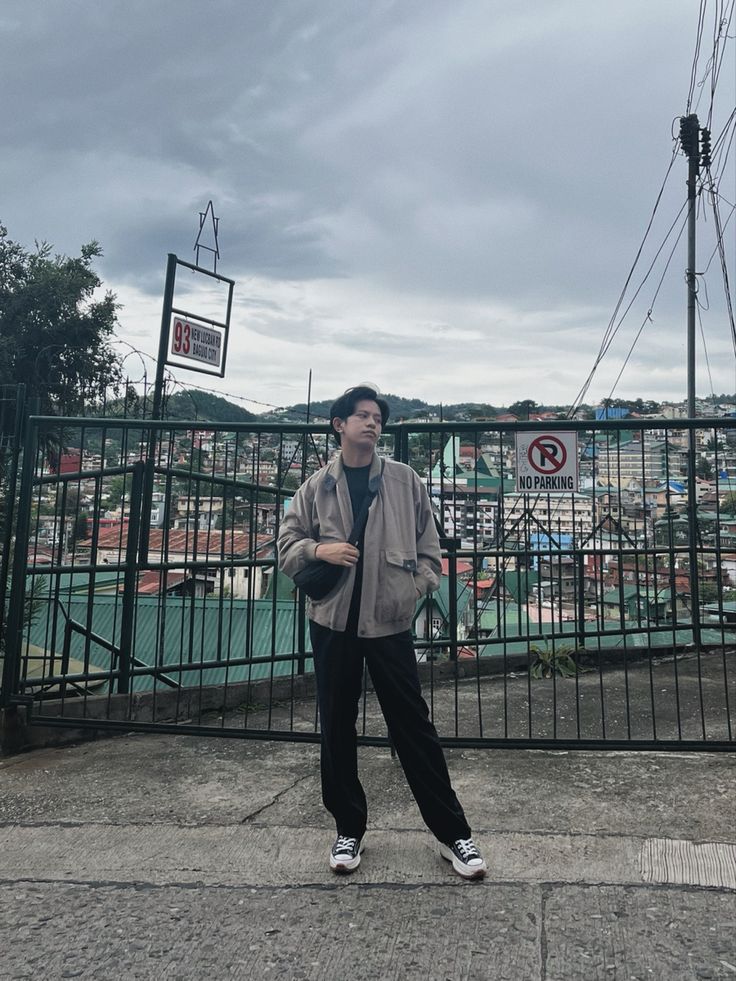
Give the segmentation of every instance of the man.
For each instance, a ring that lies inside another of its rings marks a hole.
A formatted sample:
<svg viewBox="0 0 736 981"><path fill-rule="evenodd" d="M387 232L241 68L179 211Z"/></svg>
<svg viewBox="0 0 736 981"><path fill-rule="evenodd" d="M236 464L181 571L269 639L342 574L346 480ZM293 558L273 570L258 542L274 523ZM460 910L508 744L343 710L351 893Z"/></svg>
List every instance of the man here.
<svg viewBox="0 0 736 981"><path fill-rule="evenodd" d="M438 587L441 571L440 548L426 489L409 466L377 457L375 447L389 416L388 406L372 387L364 385L347 390L331 407L331 424L341 451L337 458L312 476L298 490L284 518L279 539L279 568L292 577L313 560L323 560L346 570L337 585L323 599L307 601L321 721L321 770L323 802L336 821L337 837L330 854L330 866L335 872L350 873L359 866L367 820L366 798L358 776L356 723L365 662L368 668L393 743L424 820L439 842L440 852L463 878L483 878L487 866L472 840L471 831L450 782L444 755L419 686L411 627L418 597ZM366 495L375 493L358 547L347 541Z"/></svg>

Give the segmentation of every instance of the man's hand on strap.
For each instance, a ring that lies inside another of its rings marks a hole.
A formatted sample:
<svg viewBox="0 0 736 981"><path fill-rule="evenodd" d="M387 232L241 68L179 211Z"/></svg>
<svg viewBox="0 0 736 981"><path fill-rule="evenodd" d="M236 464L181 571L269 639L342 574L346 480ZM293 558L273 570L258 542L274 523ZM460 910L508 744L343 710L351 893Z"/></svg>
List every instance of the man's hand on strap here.
<svg viewBox="0 0 736 981"><path fill-rule="evenodd" d="M319 543L315 552L315 558L319 559L338 566L350 567L357 564L359 556L359 550L354 546L346 542L339 542L335 543Z"/></svg>

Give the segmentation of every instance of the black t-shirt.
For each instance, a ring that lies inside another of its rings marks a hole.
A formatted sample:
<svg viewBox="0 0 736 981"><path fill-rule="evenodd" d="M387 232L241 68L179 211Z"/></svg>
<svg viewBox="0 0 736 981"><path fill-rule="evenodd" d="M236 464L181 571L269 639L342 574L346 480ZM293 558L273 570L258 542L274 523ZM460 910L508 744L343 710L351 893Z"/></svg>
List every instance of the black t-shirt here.
<svg viewBox="0 0 736 981"><path fill-rule="evenodd" d="M350 495L354 522L357 517L367 494L371 464L361 467L348 467L343 464L343 468L346 478ZM357 633L363 574L363 548L365 532L364 528L358 543L360 554L357 565L346 629L348 633ZM352 526L348 533L352 531Z"/></svg>
<svg viewBox="0 0 736 981"><path fill-rule="evenodd" d="M362 507L365 497L368 493L369 477L371 464L361 467L348 467L343 464L343 469L345 473L351 500L353 516L353 522L356 519Z"/></svg>

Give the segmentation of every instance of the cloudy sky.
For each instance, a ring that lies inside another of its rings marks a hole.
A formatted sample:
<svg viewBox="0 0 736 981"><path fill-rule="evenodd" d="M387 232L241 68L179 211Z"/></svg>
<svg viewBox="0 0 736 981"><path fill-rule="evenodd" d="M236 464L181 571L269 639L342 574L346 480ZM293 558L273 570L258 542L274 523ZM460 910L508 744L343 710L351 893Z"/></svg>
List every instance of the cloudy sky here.
<svg viewBox="0 0 736 981"><path fill-rule="evenodd" d="M221 381L175 369L177 379L278 406L304 400L310 367L315 398L327 398L356 380L375 379L383 391L435 401L572 402L591 371L672 157L678 117L686 111L698 22L697 0L179 0L3 0L0 21L3 153L0 157L0 216L13 238L28 246L43 238L68 255L93 238L104 247L99 273L120 298L120 350L131 376L153 375L167 252L192 262L199 213L211 198L220 221L220 271L236 280L227 377ZM614 393L622 397L684 398L686 391L686 245L682 236L654 301L680 222L591 381L587 402L609 395L637 333L645 325ZM698 344L698 393L736 391L735 359L714 235L714 214L703 197L698 228L702 332ZM675 160L631 291L635 290L685 200L686 161L680 153ZM711 110L714 141L736 104L735 42L729 39ZM721 220L728 222L736 195L734 159L720 155ZM710 0L696 82L706 75L718 9ZM711 108L710 81L694 88L692 105L704 125ZM733 281L736 220L726 226L725 243Z"/></svg>

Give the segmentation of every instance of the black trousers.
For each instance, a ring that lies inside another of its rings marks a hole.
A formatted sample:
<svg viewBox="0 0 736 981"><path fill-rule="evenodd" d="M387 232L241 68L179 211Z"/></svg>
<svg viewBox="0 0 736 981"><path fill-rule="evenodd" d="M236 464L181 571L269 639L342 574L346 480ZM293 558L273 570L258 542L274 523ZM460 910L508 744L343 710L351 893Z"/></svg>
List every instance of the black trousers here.
<svg viewBox="0 0 736 981"><path fill-rule="evenodd" d="M425 822L437 839L447 844L471 834L462 808L452 788L443 751L421 692L411 631L380 638L360 638L348 632L336 632L310 621L310 625L321 722L321 770L323 802L335 819L338 834L361 838L366 831L368 802L358 776L356 723L362 687L363 671L366 663L391 737L410 787Z"/></svg>

